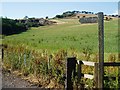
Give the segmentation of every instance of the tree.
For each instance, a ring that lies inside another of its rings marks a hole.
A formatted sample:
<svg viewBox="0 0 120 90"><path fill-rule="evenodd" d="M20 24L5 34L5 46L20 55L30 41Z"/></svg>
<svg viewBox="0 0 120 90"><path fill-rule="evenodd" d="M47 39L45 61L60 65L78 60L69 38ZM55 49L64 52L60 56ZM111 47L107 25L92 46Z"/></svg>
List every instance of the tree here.
<svg viewBox="0 0 120 90"><path fill-rule="evenodd" d="M63 18L63 15L56 15L56 18Z"/></svg>
<svg viewBox="0 0 120 90"><path fill-rule="evenodd" d="M2 34L4 35L8 35L20 33L27 30L24 24L20 23L17 23L15 20L6 18L1 18L2 20Z"/></svg>
<svg viewBox="0 0 120 90"><path fill-rule="evenodd" d="M82 17L85 18L85 16Z"/></svg>
<svg viewBox="0 0 120 90"><path fill-rule="evenodd" d="M26 16L25 15L24 19L28 19L30 17Z"/></svg>
<svg viewBox="0 0 120 90"><path fill-rule="evenodd" d="M48 19L48 16L46 16L46 19Z"/></svg>
<svg viewBox="0 0 120 90"><path fill-rule="evenodd" d="M80 16L77 16L77 18L80 18Z"/></svg>

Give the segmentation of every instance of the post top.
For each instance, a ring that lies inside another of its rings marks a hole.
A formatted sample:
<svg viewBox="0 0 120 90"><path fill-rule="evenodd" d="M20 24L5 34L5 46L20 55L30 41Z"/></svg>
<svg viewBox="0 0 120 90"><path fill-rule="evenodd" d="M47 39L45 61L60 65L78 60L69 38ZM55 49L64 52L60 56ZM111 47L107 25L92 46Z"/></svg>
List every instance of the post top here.
<svg viewBox="0 0 120 90"><path fill-rule="evenodd" d="M103 14L103 12L98 12L98 14Z"/></svg>

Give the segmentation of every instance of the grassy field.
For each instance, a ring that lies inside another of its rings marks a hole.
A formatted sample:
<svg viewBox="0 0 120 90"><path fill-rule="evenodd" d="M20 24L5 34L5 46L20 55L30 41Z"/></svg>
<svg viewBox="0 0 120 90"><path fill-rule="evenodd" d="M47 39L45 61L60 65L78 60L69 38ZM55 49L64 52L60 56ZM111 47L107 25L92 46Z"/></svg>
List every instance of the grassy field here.
<svg viewBox="0 0 120 90"><path fill-rule="evenodd" d="M22 34L18 34L7 36L6 36L3 42L12 45L24 45L29 47L27 48L32 48L37 50L46 49L50 52L54 52L58 51L62 49L66 50L69 52L74 51L80 53L82 52L84 48L89 48L91 49L93 53L98 53L98 24L80 24L78 20L79 19L59 19L56 21L62 22L56 25L46 26L44 26L36 28L32 28L26 32L20 33ZM118 51L118 25L117 20L112 20L110 21L105 21L104 25L105 39L105 53L117 53Z"/></svg>
<svg viewBox="0 0 120 90"><path fill-rule="evenodd" d="M51 81L57 81L54 83L60 87L64 87L64 80L63 76L65 73L65 64L66 56L69 55L77 54L78 58L80 58L80 60L84 59L94 61L98 61L98 25L96 24L80 24L78 20L79 19L60 19L56 20L59 22L58 24L49 26L43 26L36 28L32 28L26 32L20 33L22 34L16 34L8 36L5 36L5 38L2 43L9 44L9 48L5 48L4 63L4 68L7 69L16 70L20 71L23 75L28 76L33 74L37 79L39 84L43 83L44 80L48 82L50 77L53 77ZM113 62L118 60L116 58L118 50L118 25L117 20L112 20L110 21L105 21L104 27L105 29L105 61L109 61ZM117 83L118 85L117 79L115 80L110 79L108 80L104 80L105 87L117 88ZM105 75L109 76L116 75L117 77L117 68L109 67L110 68L105 68L104 73L105 71ZM84 70L81 72L88 73L93 73L93 68L85 66L82 70ZM90 81L86 79L81 83L87 83L91 88L93 85L94 81ZM48 83L45 83L45 87L49 86ZM38 76L42 76L43 80ZM50 60L49 65L48 64L48 60ZM84 54L87 53L87 55Z"/></svg>

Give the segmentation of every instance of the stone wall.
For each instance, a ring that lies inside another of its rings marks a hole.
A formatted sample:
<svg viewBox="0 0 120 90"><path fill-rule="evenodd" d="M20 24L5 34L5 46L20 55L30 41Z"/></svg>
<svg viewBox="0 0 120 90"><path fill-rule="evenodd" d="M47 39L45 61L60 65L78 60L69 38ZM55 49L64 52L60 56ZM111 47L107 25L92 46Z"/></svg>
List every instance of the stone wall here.
<svg viewBox="0 0 120 90"><path fill-rule="evenodd" d="M79 21L81 24L86 23L97 23L98 18L96 17L82 17L84 18L80 18Z"/></svg>

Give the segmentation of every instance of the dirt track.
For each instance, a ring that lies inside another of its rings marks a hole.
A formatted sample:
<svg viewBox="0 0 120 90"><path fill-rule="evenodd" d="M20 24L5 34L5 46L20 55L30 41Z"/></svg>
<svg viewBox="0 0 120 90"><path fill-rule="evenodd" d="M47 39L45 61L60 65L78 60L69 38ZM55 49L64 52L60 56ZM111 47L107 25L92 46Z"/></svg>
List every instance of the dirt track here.
<svg viewBox="0 0 120 90"><path fill-rule="evenodd" d="M14 74L7 72L3 72L2 77L2 87L5 88L37 88L37 86L34 86L28 82L22 79L18 76L15 76Z"/></svg>
<svg viewBox="0 0 120 90"><path fill-rule="evenodd" d="M7 72L3 70L2 69L1 65L2 66L1 60L2 62L2 55L0 50L0 77L2 77L2 79L1 78L0 80L2 80L2 84L2 88L38 88L38 86L33 85L29 83L29 82L22 79L20 79L22 78L13 74L14 73Z"/></svg>

